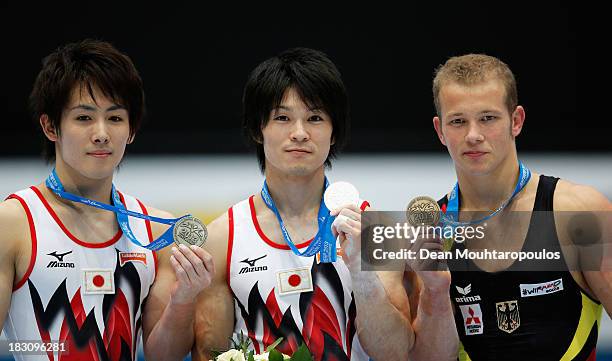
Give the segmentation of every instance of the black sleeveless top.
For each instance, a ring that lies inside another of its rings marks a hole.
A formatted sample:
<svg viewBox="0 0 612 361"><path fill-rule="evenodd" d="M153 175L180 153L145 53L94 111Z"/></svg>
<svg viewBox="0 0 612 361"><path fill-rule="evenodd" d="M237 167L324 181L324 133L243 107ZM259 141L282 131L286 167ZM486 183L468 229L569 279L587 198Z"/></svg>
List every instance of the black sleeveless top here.
<svg viewBox="0 0 612 361"><path fill-rule="evenodd" d="M450 294L453 305L455 321L460 340L459 360L551 360L595 360L595 351L602 309L602 305L585 294L574 280L561 253L561 258L557 260L548 260L547 271L532 271L542 265L540 260L515 261L507 270L493 273L483 271L470 260L449 260L452 278ZM533 211L522 251L540 252L544 249L551 252L561 251L555 227L553 208L553 197L558 178L541 175L539 181ZM444 212L448 200L447 196L438 202ZM454 247L463 249L463 244L454 243Z"/></svg>

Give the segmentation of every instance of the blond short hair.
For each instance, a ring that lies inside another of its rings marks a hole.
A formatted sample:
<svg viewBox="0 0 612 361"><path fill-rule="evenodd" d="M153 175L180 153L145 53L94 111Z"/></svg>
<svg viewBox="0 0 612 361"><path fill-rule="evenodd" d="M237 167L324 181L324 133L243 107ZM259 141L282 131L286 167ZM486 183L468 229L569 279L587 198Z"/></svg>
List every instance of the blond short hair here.
<svg viewBox="0 0 612 361"><path fill-rule="evenodd" d="M455 83L467 86L478 84L496 78L502 82L506 92L506 98L505 100L509 113L512 114L518 104L518 97L515 77L512 72L506 64L497 58L483 54L467 54L467 55L451 57L447 60L445 64L441 65L436 69L433 84L433 91L434 103L438 117L441 116L441 109L439 96L442 86L449 83Z"/></svg>

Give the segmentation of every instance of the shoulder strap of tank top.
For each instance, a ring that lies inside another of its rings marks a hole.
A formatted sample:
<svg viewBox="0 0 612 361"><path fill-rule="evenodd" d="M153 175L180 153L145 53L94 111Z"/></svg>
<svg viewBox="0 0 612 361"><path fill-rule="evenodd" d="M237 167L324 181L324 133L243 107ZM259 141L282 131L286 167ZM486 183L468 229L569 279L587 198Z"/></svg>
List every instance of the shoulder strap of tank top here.
<svg viewBox="0 0 612 361"><path fill-rule="evenodd" d="M559 178L544 175L540 175L533 211L553 211L553 201L555 189Z"/></svg>
<svg viewBox="0 0 612 361"><path fill-rule="evenodd" d="M560 178L543 175L540 175L539 181L536 194L533 211L553 211L553 199L556 186L559 179ZM448 202L448 196L446 195L437 201L439 205L443 210Z"/></svg>

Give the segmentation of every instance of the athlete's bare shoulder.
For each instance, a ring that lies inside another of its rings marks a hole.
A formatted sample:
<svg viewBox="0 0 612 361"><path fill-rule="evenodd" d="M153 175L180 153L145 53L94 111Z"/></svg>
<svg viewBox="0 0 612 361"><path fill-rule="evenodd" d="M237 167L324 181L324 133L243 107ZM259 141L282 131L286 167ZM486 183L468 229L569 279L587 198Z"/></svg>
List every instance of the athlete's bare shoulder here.
<svg viewBox="0 0 612 361"><path fill-rule="evenodd" d="M20 278L25 273L30 260L31 251L31 238L27 211L18 199L8 199L0 203L0 243L3 247L0 247L0 272L2 272L2 279L12 285L14 281L15 277Z"/></svg>
<svg viewBox="0 0 612 361"><path fill-rule="evenodd" d="M560 180L557 185L554 197L554 211L608 211L612 210L612 205L606 196L591 186L577 184L564 180Z"/></svg>
<svg viewBox="0 0 612 361"><path fill-rule="evenodd" d="M208 233L208 238L205 247L215 258L220 257L225 257L226 255L230 233L230 223L233 223L233 219L230 219L230 212L226 211L207 225Z"/></svg>
<svg viewBox="0 0 612 361"><path fill-rule="evenodd" d="M29 242L29 228L28 217L25 209L18 199L10 198L0 203L0 243L5 247L9 247L27 241Z"/></svg>

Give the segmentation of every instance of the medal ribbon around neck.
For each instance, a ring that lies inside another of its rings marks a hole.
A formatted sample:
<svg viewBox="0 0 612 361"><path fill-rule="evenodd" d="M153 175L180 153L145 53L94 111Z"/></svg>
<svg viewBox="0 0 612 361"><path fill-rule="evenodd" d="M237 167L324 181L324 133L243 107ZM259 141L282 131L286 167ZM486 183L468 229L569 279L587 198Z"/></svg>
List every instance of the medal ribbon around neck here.
<svg viewBox="0 0 612 361"><path fill-rule="evenodd" d="M116 215L117 221L124 235L133 243L141 247L154 251L159 250L169 245L174 243L173 231L176 223L185 218L194 216L187 215L177 218L163 218L147 215L129 210L122 204L118 192L113 184L111 191L113 206L66 192L54 168L48 177L45 182L46 186L57 195L62 198L75 202L84 204L101 209L114 212ZM131 230L129 223L128 215L134 217L172 226L158 238L149 244L145 245L139 242Z"/></svg>
<svg viewBox="0 0 612 361"><path fill-rule="evenodd" d="M261 195L267 207L275 214L280 225L281 231L286 242L295 255L306 257L311 257L320 252L322 263L326 263L335 262L337 258L336 249L336 240L331 230L331 225L335 218L330 215L330 211L326 206L322 198L320 204L317 219L318 225L318 229L317 233L306 250L300 252L291 239L280 214L270 194L266 181L265 180L261 191ZM327 178L325 178L325 190L329 185Z"/></svg>
<svg viewBox="0 0 612 361"><path fill-rule="evenodd" d="M531 177L531 171L519 160L519 177L517 183L511 196L494 211L485 217L474 221L462 222L459 221L459 186L458 181L455 185L448 198L446 213L442 215L443 224L453 227L462 226L467 226L481 223L491 218L503 210L512 200L528 183Z"/></svg>

